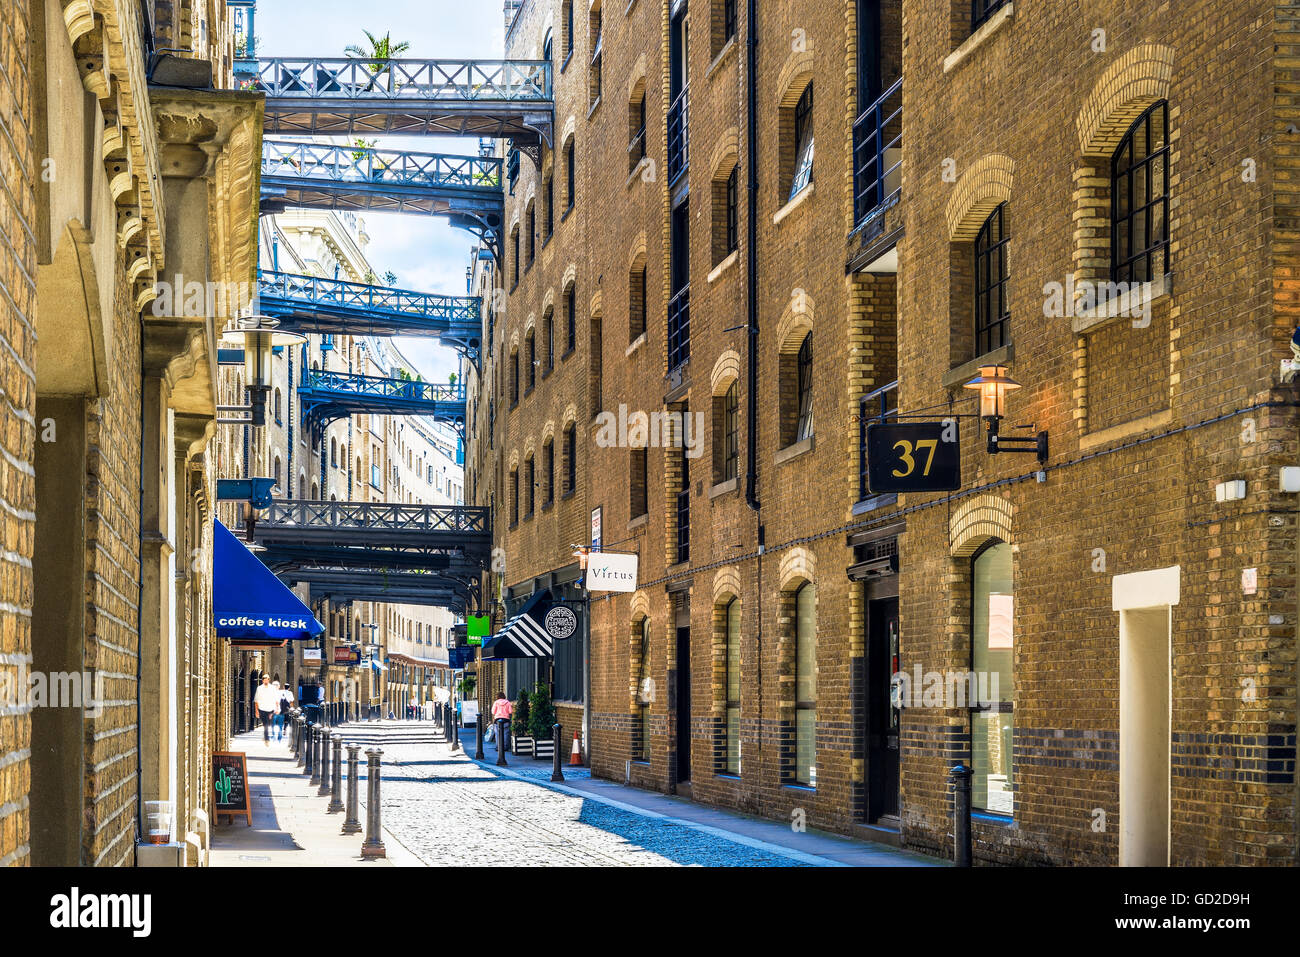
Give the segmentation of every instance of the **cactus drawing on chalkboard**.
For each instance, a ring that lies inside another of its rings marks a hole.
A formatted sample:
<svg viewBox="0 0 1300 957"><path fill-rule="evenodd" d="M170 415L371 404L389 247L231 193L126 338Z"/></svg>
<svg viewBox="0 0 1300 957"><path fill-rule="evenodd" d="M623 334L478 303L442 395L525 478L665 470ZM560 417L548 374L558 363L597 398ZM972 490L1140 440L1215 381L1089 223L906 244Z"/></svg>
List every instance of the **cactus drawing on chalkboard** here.
<svg viewBox="0 0 1300 957"><path fill-rule="evenodd" d="M222 767L217 776L215 782L215 788L219 796L218 804L225 805L230 803L229 798L233 785L233 783L227 770Z"/></svg>

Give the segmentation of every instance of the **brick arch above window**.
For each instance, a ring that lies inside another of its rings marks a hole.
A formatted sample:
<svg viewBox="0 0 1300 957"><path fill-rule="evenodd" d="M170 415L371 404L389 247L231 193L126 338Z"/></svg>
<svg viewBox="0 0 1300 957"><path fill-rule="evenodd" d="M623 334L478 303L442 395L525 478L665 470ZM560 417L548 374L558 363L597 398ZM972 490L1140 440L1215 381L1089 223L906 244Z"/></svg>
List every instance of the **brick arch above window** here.
<svg viewBox="0 0 1300 957"><path fill-rule="evenodd" d="M778 578L780 592L792 592L798 589L803 583L816 581L816 554L805 546L799 546L787 550L780 560Z"/></svg>
<svg viewBox="0 0 1300 957"><path fill-rule="evenodd" d="M534 435L530 435L525 439L524 446L524 455L526 459L530 459L534 457L536 450L536 441Z"/></svg>
<svg viewBox="0 0 1300 957"><path fill-rule="evenodd" d="M1010 200L1014 176L1014 160L1003 154L988 154L973 162L960 176L949 199L945 212L950 242L972 242L990 214L997 206Z"/></svg>
<svg viewBox="0 0 1300 957"><path fill-rule="evenodd" d="M789 299L777 327L777 340L779 352L784 354L798 351L808 333L812 332L815 313L815 302L812 296L806 292L798 292Z"/></svg>
<svg viewBox="0 0 1300 957"><path fill-rule="evenodd" d="M626 100L630 103L636 102L640 95L644 95L647 84L647 65L646 56L642 52L629 72L629 77Z"/></svg>
<svg viewBox="0 0 1300 957"><path fill-rule="evenodd" d="M556 429L555 419L550 419L544 424L542 431L542 442L545 444L554 440Z"/></svg>
<svg viewBox="0 0 1300 957"><path fill-rule="evenodd" d="M640 264L638 261L644 259L647 254L647 239L645 231L642 231L633 242L628 259L629 269Z"/></svg>
<svg viewBox="0 0 1300 957"><path fill-rule="evenodd" d="M741 594L741 579L739 570L737 566L726 566L715 571L712 587L713 605L725 605L734 599L739 599Z"/></svg>
<svg viewBox="0 0 1300 957"><path fill-rule="evenodd" d="M588 311L590 316L594 318L599 318L602 314L602 295L601 290L597 289L594 293L590 301Z"/></svg>
<svg viewBox="0 0 1300 957"><path fill-rule="evenodd" d="M517 330L512 333L509 350L513 354L519 352L520 340L520 332Z"/></svg>
<svg viewBox="0 0 1300 957"><path fill-rule="evenodd" d="M549 287L543 297L542 306L543 314L553 310L556 296L554 287Z"/></svg>
<svg viewBox="0 0 1300 957"><path fill-rule="evenodd" d="M733 126L722 133L717 140L709 165L714 180L726 177L738 162L739 150L739 135L738 128Z"/></svg>
<svg viewBox="0 0 1300 957"><path fill-rule="evenodd" d="M574 136L576 129L576 119L575 115L570 115L566 121L561 135L558 140L562 145L567 146L568 141Z"/></svg>
<svg viewBox="0 0 1300 957"><path fill-rule="evenodd" d="M790 109L795 107L806 87L813 80L813 55L811 51L791 52L779 74L776 87L780 94L779 107Z"/></svg>
<svg viewBox="0 0 1300 957"><path fill-rule="evenodd" d="M534 332L536 323L536 313L530 313L527 318L524 325L524 334L526 336Z"/></svg>
<svg viewBox="0 0 1300 957"><path fill-rule="evenodd" d="M576 282L576 264L570 263L563 274L560 285L561 291L566 291Z"/></svg>
<svg viewBox="0 0 1300 957"><path fill-rule="evenodd" d="M1109 157L1134 121L1155 102L1168 98L1173 66L1174 51L1171 47L1152 43L1142 43L1117 58L1104 72L1086 98L1075 122L1083 155L1093 157Z"/></svg>
<svg viewBox="0 0 1300 957"><path fill-rule="evenodd" d="M577 409L576 404L569 404L565 409L562 418L563 427L567 429L571 425L576 423L577 415Z"/></svg>
<svg viewBox="0 0 1300 957"><path fill-rule="evenodd" d="M630 616L634 621L650 617L651 604L649 597L645 591L638 591L633 594L631 601Z"/></svg>
<svg viewBox="0 0 1300 957"><path fill-rule="evenodd" d="M741 362L739 354L735 351L730 349L723 352L718 358L713 367L710 378L711 382L711 395L716 396L724 394L740 377Z"/></svg>
<svg viewBox="0 0 1300 957"><path fill-rule="evenodd" d="M953 557L971 557L989 540L995 538L1008 542L1012 541L1012 525L1014 509L1010 501L995 495L985 494L968 500L956 509L951 517L949 530L950 552Z"/></svg>

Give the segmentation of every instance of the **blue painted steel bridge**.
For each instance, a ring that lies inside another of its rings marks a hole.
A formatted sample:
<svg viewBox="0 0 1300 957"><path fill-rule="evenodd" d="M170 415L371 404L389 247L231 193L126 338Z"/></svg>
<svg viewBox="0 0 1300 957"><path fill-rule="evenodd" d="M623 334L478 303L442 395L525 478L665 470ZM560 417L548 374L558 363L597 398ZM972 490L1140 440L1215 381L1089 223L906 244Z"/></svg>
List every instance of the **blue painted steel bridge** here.
<svg viewBox="0 0 1300 957"><path fill-rule="evenodd" d="M305 429L310 429L314 444L319 443L328 422L356 414L419 414L452 426L463 438L466 412L466 395L463 383L454 385L316 370L308 370L298 391L302 402Z"/></svg>

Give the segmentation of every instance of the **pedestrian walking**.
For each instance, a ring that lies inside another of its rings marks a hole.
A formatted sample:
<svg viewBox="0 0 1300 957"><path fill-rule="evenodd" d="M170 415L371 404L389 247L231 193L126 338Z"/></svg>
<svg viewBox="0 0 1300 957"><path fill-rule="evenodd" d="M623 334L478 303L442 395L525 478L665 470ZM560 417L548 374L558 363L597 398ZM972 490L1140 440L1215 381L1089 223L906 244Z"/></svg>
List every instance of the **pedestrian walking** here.
<svg viewBox="0 0 1300 957"><path fill-rule="evenodd" d="M277 716L277 741L282 740L283 735L290 719L290 714L294 701L292 693L286 688L282 690L280 697L279 712Z"/></svg>
<svg viewBox="0 0 1300 957"><path fill-rule="evenodd" d="M270 675L262 675L262 682L255 695L254 703L262 723L264 738L264 745L269 748L272 719L279 709L279 690L272 687Z"/></svg>
<svg viewBox="0 0 1300 957"><path fill-rule="evenodd" d="M494 727L500 728L504 731L509 727L509 719L513 716L514 705L503 693L496 700L492 707L492 713L494 720ZM497 744L498 750L507 746L506 734L502 733ZM505 718L505 724L499 723Z"/></svg>

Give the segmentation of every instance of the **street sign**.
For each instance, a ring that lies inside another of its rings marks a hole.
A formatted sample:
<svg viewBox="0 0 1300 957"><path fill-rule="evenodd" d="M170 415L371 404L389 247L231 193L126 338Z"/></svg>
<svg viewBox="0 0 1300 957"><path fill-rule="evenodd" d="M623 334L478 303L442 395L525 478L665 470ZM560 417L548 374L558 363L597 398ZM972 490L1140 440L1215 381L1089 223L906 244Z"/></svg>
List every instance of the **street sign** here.
<svg viewBox="0 0 1300 957"><path fill-rule="evenodd" d="M337 665L356 665L360 663L361 655L359 649L342 646L336 646L334 649L334 657L333 662Z"/></svg>
<svg viewBox="0 0 1300 957"><path fill-rule="evenodd" d="M634 553L602 552L594 552L589 556L586 580L588 591L619 592L635 592L637 587L638 555Z"/></svg>
<svg viewBox="0 0 1300 957"><path fill-rule="evenodd" d="M874 423L867 426L867 459L869 488L872 493L953 491L961 488L960 461L960 447L957 421L953 419L944 421L897 423Z"/></svg>
<svg viewBox="0 0 1300 957"><path fill-rule="evenodd" d="M602 508L598 507L592 510L591 515L590 530L591 548L598 551L602 546L602 527L603 523Z"/></svg>
<svg viewBox="0 0 1300 957"><path fill-rule="evenodd" d="M323 653L321 648L302 648L302 658L303 662L315 662L320 663L323 659Z"/></svg>

